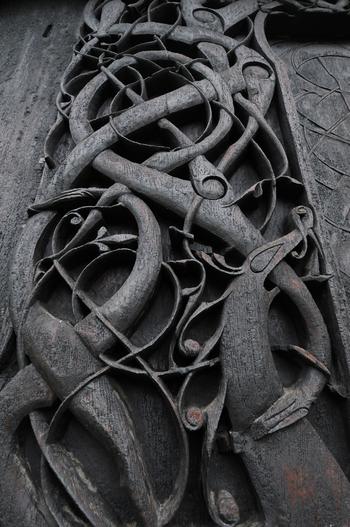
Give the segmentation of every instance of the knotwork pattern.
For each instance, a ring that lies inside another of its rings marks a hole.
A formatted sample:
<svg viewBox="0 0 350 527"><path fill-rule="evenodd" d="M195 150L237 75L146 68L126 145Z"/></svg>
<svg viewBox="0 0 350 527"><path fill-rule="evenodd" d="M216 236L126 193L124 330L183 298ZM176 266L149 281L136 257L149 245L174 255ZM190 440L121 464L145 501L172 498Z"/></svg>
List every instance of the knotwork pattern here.
<svg viewBox="0 0 350 527"><path fill-rule="evenodd" d="M154 1L89 0L86 5L79 40L62 79L57 101L58 116L45 144L45 165L41 186L18 245L12 268L11 318L17 337L18 373L5 388L0 411L9 415L1 463L5 475L4 496L8 496L8 481L18 481L29 507L26 512L6 504L0 506L7 525L34 525L153 526L189 524L192 514L200 525L311 525L316 510L329 522L349 518L349 482L308 418L309 408L332 378L331 342L320 304L330 277L316 213L305 183L277 113L279 79L268 53L258 2L208 0ZM33 482L24 474L13 437L20 420L29 413L41 465ZM302 465L306 470L301 489L314 485L314 466L327 467L332 483L320 482L311 507L304 506L300 493L292 494L290 482ZM334 514L326 506L336 486L341 487L342 503ZM347 11L346 2L319 2L316 7ZM278 7L306 8L317 3L284 1ZM276 319L290 329L275 332ZM10 394L23 392L16 404ZM11 400L14 406L9 414L5 400Z"/></svg>

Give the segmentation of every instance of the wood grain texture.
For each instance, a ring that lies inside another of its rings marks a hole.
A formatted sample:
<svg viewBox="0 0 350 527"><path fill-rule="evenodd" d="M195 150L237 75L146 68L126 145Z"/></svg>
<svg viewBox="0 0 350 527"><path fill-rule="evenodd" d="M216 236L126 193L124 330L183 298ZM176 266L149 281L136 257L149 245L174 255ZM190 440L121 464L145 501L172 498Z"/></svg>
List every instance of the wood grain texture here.
<svg viewBox="0 0 350 527"><path fill-rule="evenodd" d="M24 1L19 0L11 1L4 0L0 6L0 41L2 51L0 61L0 132L1 166L0 176L2 189L0 206L1 230L0 238L2 250L0 281L0 304L1 322L7 309L8 289L8 268L9 256L13 250L18 236L26 219L28 206L35 198L42 174L43 145L48 131L54 120L56 112L55 101L61 77L69 59L76 36L84 1L70 2L66 1L58 2L51 0L40 2L32 0Z"/></svg>
<svg viewBox="0 0 350 527"><path fill-rule="evenodd" d="M345 214L341 191L332 206L325 202L319 188L319 172L310 163L307 150L316 151L302 132L310 122L322 133L326 157L341 149L337 162L342 162L348 131L336 135L334 121L346 125L347 115L336 119L339 104L328 107L333 96L347 103L346 73L337 61L347 53L326 46L336 71L311 48L288 61L294 30L322 40L324 26L335 39L335 28L345 31L349 1L164 0L152 1L90 0L83 5L32 2L2 8L10 25L29 23L20 46L16 38L3 69L10 73L3 95L14 138L5 134L5 161L14 176L4 184L4 195L11 195L6 214L16 207L3 249L16 241L9 272L8 301L4 293L4 323L2 332L0 412L2 445L0 515L6 526L185 527L346 527L350 525L350 470L348 445L349 347L345 270L346 262L329 229L329 214ZM311 78L320 91L326 74L330 86L321 104L311 105L307 89ZM82 20L72 56L68 52L81 13ZM22 154L25 186L15 168ZM24 228L19 228L26 204L30 206ZM295 91L297 77L308 83Z"/></svg>

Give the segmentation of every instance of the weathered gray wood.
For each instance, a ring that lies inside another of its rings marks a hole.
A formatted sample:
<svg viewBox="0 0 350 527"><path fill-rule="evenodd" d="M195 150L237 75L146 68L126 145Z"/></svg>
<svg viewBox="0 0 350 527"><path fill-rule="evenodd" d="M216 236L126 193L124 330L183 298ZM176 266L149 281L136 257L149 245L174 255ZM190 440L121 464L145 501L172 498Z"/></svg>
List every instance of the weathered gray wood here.
<svg viewBox="0 0 350 527"><path fill-rule="evenodd" d="M51 0L38 1L30 0L4 0L0 6L0 42L2 50L0 64L0 136L1 162L0 181L2 190L0 211L2 256L0 260L0 311L2 323L7 307L8 292L7 290L9 254L13 251L16 241L26 217L27 207L35 198L42 174L43 145L48 131L55 118L55 101L61 77L69 59L76 35L84 1L70 2L66 0L58 2Z"/></svg>
<svg viewBox="0 0 350 527"><path fill-rule="evenodd" d="M3 116L8 129L0 134L4 142L3 197L10 197L1 210L6 228L0 264L4 322L2 331L0 413L2 439L0 517L6 526L141 526L350 527L350 490L348 454L349 341L348 308L349 277L347 179L348 113L348 49L328 42L346 33L350 2L321 0L241 1L210 0L152 1L90 0L84 5L34 1L1 6L4 44L8 58L4 63ZM311 123L322 136L325 156L336 158L337 167L307 158L319 151L308 135ZM295 42L310 35L320 43L306 44L294 55ZM72 58L68 54L81 13L82 23ZM16 241L7 285L5 281L9 250ZM20 233L25 209L34 199L27 222ZM332 190L325 203L324 187ZM345 107L338 118L340 99Z"/></svg>

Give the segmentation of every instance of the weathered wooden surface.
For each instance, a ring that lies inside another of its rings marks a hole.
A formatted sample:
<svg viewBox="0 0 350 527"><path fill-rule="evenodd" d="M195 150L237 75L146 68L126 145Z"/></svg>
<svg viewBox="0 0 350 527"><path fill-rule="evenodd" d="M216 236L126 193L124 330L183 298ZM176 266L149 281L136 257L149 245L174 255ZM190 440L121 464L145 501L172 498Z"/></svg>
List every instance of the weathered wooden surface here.
<svg viewBox="0 0 350 527"><path fill-rule="evenodd" d="M333 42L329 40L329 35L324 39L314 42L300 39L300 35L296 34L294 40L276 43L277 53L287 65L292 87L302 128L302 132L313 169L330 242L336 256L342 280L348 296L350 296L350 264L349 260L350 234L350 217L349 212L350 192L348 162L349 158L349 101L348 84L350 76L350 44L346 38Z"/></svg>
<svg viewBox="0 0 350 527"><path fill-rule="evenodd" d="M23 39L24 52L42 67L42 76L32 77L26 56L19 53L11 83L20 78L15 96L24 106L17 105L14 121L22 142L19 149L10 141L7 151L12 172L22 150L30 151L24 170L37 166L36 178L26 177L7 243L18 242L11 264L7 325L3 330L2 369L4 386L0 394L1 444L0 512L4 526L152 526L347 527L350 523L350 496L348 439L349 357L347 218L347 70L338 57L347 58L346 46L331 47L329 40L348 21L349 2L309 1L258 2L254 0L220 1L129 2L92 0L86 3L80 35L70 63L65 53L72 41L79 8L46 3L45 27ZM14 25L27 11L33 21L43 20L43 5L33 2L13 11L3 8ZM293 53L302 32L319 42L306 50L307 75ZM53 120L53 89L61 76L57 119L44 144L48 120ZM315 132L322 134L323 153L329 163L309 161L319 152L313 143ZM25 204L37 194L21 236L17 235ZM33 90L33 128L26 126L27 96ZM66 72L50 71L56 55ZM36 163L43 154L45 163L37 195L41 171ZM68 18L70 22L67 38L60 24ZM56 79L49 87L46 73ZM324 185L333 192L325 199ZM37 138L33 151L27 146Z"/></svg>
<svg viewBox="0 0 350 527"><path fill-rule="evenodd" d="M84 2L79 0L75 2L47 0L40 1L30 0L3 0L0 5L0 42L1 46L0 71L0 136L1 162L0 181L2 190L1 195L0 220L2 226L0 238L2 249L0 263L0 312L2 321L7 305L8 291L7 291L9 255L13 249L22 226L27 216L26 212L29 203L34 200L41 177L44 139L56 115L55 101L61 77L72 52L72 46L76 40L79 21Z"/></svg>

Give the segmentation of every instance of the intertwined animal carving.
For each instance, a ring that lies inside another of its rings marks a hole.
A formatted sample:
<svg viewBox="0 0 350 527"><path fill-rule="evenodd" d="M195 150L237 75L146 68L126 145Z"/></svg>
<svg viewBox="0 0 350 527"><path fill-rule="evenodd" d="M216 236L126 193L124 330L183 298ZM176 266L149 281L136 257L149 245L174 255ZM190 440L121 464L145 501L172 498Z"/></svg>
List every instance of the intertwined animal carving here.
<svg viewBox="0 0 350 527"><path fill-rule="evenodd" d="M274 114L284 105L279 72L272 60L263 27L268 15L286 9L288 14L306 8L347 12L347 2L268 2L204 0L160 1L89 0L86 6L80 38L63 78L57 100L58 116L45 144L45 166L42 182L14 256L11 277L11 318L17 338L18 372L0 393L0 413L3 420L1 461L1 511L4 525L39 526L56 525L137 526L185 525L189 514L202 515L197 525L350 526L350 488L348 479L308 417L309 409L325 388L341 392L340 381L335 382L329 325L322 304L331 302L329 283L333 275L317 212L287 111L282 119ZM39 474L31 478L18 452L15 430L28 413L41 459ZM200 478L207 512L188 512L193 478ZM15 505L11 495L13 485L16 489Z"/></svg>

